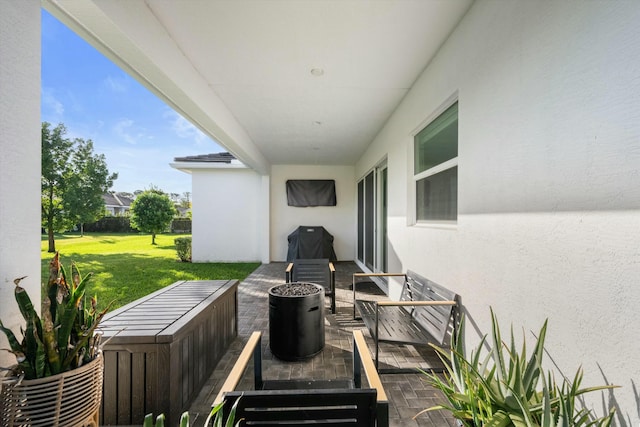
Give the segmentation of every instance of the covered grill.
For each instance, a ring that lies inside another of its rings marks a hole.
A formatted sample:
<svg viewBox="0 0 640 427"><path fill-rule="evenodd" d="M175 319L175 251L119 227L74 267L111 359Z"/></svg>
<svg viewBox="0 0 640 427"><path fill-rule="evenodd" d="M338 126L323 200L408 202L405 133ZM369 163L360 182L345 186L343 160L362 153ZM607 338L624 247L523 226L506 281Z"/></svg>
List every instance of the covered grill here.
<svg viewBox="0 0 640 427"><path fill-rule="evenodd" d="M337 259L333 246L334 237L322 226L300 226L288 236L288 246L287 261L292 261L299 258L308 259L328 259L335 262Z"/></svg>

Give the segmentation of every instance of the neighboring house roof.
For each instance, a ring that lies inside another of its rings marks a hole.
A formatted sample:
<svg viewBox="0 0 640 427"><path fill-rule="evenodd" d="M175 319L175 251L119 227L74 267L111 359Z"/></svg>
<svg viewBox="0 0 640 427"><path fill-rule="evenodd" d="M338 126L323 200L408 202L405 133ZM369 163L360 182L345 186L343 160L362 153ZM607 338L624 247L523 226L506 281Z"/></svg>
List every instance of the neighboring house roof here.
<svg viewBox="0 0 640 427"><path fill-rule="evenodd" d="M242 169L247 167L243 163L238 160L234 155L228 152L222 152L218 153L214 153L181 157L175 157L174 162L170 164L171 167L189 173L193 170L198 169L234 169L238 168Z"/></svg>
<svg viewBox="0 0 640 427"><path fill-rule="evenodd" d="M191 208L186 208L177 206L176 209L180 217L186 217L191 210Z"/></svg>
<svg viewBox="0 0 640 427"><path fill-rule="evenodd" d="M181 157L175 157L174 160L176 162L206 162L225 163L230 164L234 160L236 160L235 156L228 152L221 152L219 153L214 153L198 155L189 156Z"/></svg>
<svg viewBox="0 0 640 427"><path fill-rule="evenodd" d="M119 207L127 209L132 205L133 199L127 198L129 197L119 196L115 193L103 193L103 199L107 207Z"/></svg>

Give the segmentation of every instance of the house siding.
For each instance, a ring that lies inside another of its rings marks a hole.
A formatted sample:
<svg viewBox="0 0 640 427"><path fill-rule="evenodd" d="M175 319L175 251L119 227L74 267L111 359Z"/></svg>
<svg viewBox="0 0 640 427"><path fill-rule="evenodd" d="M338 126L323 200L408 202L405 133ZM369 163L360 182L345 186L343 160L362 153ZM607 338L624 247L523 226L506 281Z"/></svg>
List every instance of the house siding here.
<svg viewBox="0 0 640 427"><path fill-rule="evenodd" d="M264 260L261 251L263 235L261 218L269 215L268 207L263 205L266 195L262 195L262 177L254 171L244 168L211 168L192 171L192 250L193 262L251 262Z"/></svg>
<svg viewBox="0 0 640 427"><path fill-rule="evenodd" d="M36 0L0 1L0 143L2 147L0 190L0 313L0 320L18 334L23 321L13 295L14 291L13 278L28 276L21 284L29 293L33 301L40 301L40 193L41 150L40 145L40 1ZM5 351L0 351L0 366L6 367L15 363L15 357ZM0 349L10 348L4 334L0 334Z"/></svg>
<svg viewBox="0 0 640 427"><path fill-rule="evenodd" d="M390 270L414 270L462 295L469 324L467 340L471 346L480 340L479 334L490 330L489 306L493 307L506 327L510 322L530 336L549 317L548 349L557 367L570 376L581 364L585 370L585 385L613 383L624 387L611 395L594 395L589 402L601 414L602 404L618 406L623 425L639 425L637 381L640 376L640 342L632 337L640 328L637 312L640 302L640 185L640 61L640 5L636 2L523 2L477 1L427 68L357 164L356 175L361 176L381 158L387 156L389 179L389 233ZM411 224L412 136L452 96L459 100L459 154L458 221L453 228Z"/></svg>

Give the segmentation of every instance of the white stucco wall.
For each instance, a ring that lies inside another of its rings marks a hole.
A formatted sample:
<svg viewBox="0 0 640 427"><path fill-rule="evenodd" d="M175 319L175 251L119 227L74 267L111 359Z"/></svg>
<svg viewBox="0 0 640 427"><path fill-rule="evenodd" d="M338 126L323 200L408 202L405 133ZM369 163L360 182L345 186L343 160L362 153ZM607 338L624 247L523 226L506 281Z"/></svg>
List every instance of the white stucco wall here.
<svg viewBox="0 0 640 427"><path fill-rule="evenodd" d="M271 236L271 261L285 261L288 247L287 236L299 226L324 226L326 230L334 236L334 247L338 260L351 260L355 259L356 200L354 167L350 166L283 165L273 165L271 172L271 188L270 192L271 218L270 222ZM333 207L291 207L287 205L286 188L287 179L335 179L337 205Z"/></svg>
<svg viewBox="0 0 640 427"><path fill-rule="evenodd" d="M489 306L493 306L505 328L512 321L517 330L538 330L546 317L550 320L547 342L549 352L565 374L572 375L581 364L585 370L585 386L612 382L623 387L610 395L594 395L588 400L600 414L603 404L619 407L618 425L634 426L640 425L640 373L638 332L640 328L640 137L640 5L637 1L547 2L477 1L356 166L357 177L373 166L378 159L388 155L390 264L392 269L413 269L461 294L469 320L467 341L477 343L478 331L489 332ZM448 99L457 94L459 101L459 213L457 227L408 226L408 198L410 194L412 135Z"/></svg>
<svg viewBox="0 0 640 427"><path fill-rule="evenodd" d="M28 276L20 285L27 289L38 310L40 297L40 157L40 0L0 1L0 145L2 152L0 159L0 318L5 325L13 329L19 338L19 326L24 324L13 295L14 291L13 278ZM15 363L15 358L7 352L0 350L0 366L5 367ZM4 335L0 333L0 349L9 348Z"/></svg>
<svg viewBox="0 0 640 427"><path fill-rule="evenodd" d="M246 168L224 169L192 170L192 253L194 262L245 262L264 261L262 251L265 232L264 217L268 217L267 195L263 188L263 178L252 170Z"/></svg>

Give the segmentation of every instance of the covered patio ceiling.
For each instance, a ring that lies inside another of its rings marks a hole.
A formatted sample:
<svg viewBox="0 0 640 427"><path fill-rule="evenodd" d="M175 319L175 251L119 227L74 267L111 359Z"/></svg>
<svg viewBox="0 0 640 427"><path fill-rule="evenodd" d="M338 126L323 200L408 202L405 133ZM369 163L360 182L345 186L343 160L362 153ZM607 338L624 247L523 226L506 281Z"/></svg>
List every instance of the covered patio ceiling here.
<svg viewBox="0 0 640 427"><path fill-rule="evenodd" d="M45 8L242 161L260 173L268 174L272 164L300 164L347 165L355 163L469 8L473 0L116 0L43 0Z"/></svg>

